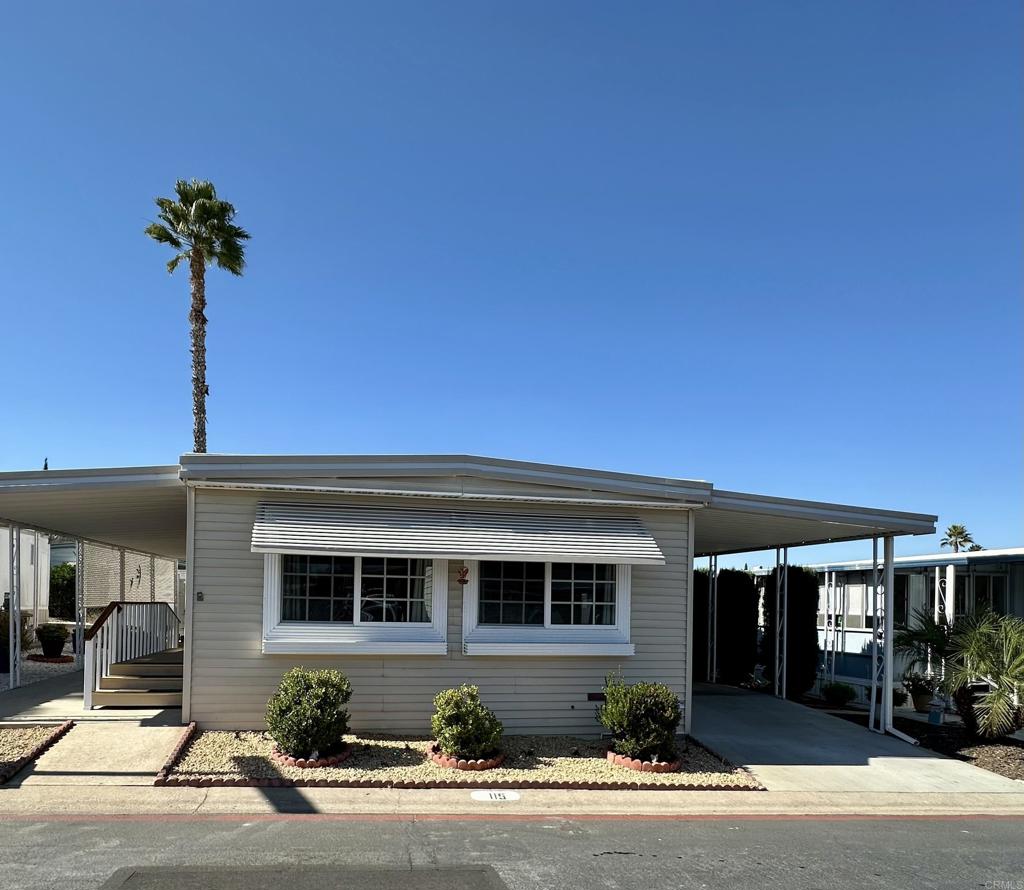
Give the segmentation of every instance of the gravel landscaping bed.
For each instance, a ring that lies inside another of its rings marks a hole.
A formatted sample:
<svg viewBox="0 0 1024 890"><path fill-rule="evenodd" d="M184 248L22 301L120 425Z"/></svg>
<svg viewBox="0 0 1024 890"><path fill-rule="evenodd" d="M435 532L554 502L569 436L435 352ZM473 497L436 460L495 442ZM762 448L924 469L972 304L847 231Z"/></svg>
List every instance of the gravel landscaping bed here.
<svg viewBox="0 0 1024 890"><path fill-rule="evenodd" d="M30 759L39 752L40 748L50 742L59 728L52 726L34 726L0 727L0 783L5 781L22 767L27 759Z"/></svg>
<svg viewBox="0 0 1024 890"><path fill-rule="evenodd" d="M22 652L22 656L20 676L22 686L81 669L72 662L66 663L51 663L32 661L27 656L31 654L41 654L41 650L37 648L29 652ZM6 670L9 665L5 662L2 666L4 670L0 674L0 694L7 689L9 682L9 674ZM68 645L64 651L64 655L73 655Z"/></svg>
<svg viewBox="0 0 1024 890"><path fill-rule="evenodd" d="M270 759L274 743L265 732L208 731L197 734L167 778L166 784L184 784L190 782L243 784L252 781L280 784L330 784L379 787L456 787L467 785L518 787L709 788L762 790L752 775L725 762L696 743L687 742L678 773L640 773L608 763L605 743L568 736L512 736L505 739L506 760L501 767L479 772L458 771L436 765L427 758L429 739L408 739L379 735L349 735L344 738L354 748L350 757L337 766L318 768L289 767Z"/></svg>

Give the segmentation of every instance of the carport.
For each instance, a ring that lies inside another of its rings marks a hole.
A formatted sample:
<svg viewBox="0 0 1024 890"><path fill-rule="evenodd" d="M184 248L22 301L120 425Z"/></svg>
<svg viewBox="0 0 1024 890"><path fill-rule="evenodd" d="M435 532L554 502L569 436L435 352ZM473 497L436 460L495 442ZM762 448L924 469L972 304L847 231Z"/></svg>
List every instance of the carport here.
<svg viewBox="0 0 1024 890"><path fill-rule="evenodd" d="M896 536L934 534L937 516L774 497L712 489L707 505L695 513L693 551L695 560L707 559L708 575L708 676L713 679L717 673L716 643L720 610L718 591L718 557L725 555L774 551L776 564L774 598L776 620L771 648L774 652L773 691L776 698L783 698L786 687L786 661L788 621L787 584L791 550L797 547L848 541L864 541L870 544L874 577L871 613L873 617L872 664L869 728L878 733L888 733L913 742L893 727L892 696L881 695L881 707L875 708L876 690L890 686L893 669L893 565ZM693 685L691 681L686 710L687 715L692 714Z"/></svg>
<svg viewBox="0 0 1024 890"><path fill-rule="evenodd" d="M124 599L125 551L173 560L185 557L186 490L178 475L178 465L126 468L34 471L0 474L0 526L10 527L9 577L4 579L12 615L21 612L22 557L21 533L23 529L77 539L76 594L76 659L80 667L88 658L83 581L83 544L92 543L121 553L120 589L111 589L110 600ZM19 622L11 620L8 643L10 654L10 688L18 687L22 644ZM145 629L152 637L157 621Z"/></svg>

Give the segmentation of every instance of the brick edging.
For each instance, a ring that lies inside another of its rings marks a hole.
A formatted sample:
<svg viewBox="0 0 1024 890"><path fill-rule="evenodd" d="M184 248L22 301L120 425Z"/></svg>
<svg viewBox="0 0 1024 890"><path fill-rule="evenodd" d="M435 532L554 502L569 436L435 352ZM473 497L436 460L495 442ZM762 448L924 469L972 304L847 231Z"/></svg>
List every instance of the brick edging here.
<svg viewBox="0 0 1024 890"><path fill-rule="evenodd" d="M177 784L168 781L168 777L181 758L182 754L197 732L197 723L193 721L187 725L178 742L158 772L153 782L154 786L162 786L168 784Z"/></svg>
<svg viewBox="0 0 1024 890"><path fill-rule="evenodd" d="M53 732L26 755L8 765L0 771L0 785L6 783L23 768L36 759L45 751L54 744L74 726L74 721L69 720L54 728ZM28 724L26 728L36 726L39 724Z"/></svg>
<svg viewBox="0 0 1024 890"><path fill-rule="evenodd" d="M643 791L764 791L762 787L728 784L649 784L621 781L596 782L525 780L502 780L487 782L443 779L406 781L323 779L255 778L229 778L205 776L189 778L170 776L155 783L167 787L282 787L374 788L389 789L525 789Z"/></svg>

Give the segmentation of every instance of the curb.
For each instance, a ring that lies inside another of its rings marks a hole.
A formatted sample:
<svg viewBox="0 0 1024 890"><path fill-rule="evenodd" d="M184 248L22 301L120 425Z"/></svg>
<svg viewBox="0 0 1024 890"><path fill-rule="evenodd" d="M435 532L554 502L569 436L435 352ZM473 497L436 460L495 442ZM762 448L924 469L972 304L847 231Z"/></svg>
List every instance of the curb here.
<svg viewBox="0 0 1024 890"><path fill-rule="evenodd" d="M170 783L168 777L181 758L184 751L192 740L197 731L197 723L193 720L186 727L180 739L163 765L158 772L153 782L154 786L162 786Z"/></svg>
<svg viewBox="0 0 1024 890"><path fill-rule="evenodd" d="M724 791L764 792L765 788L742 785L719 785L697 784L687 785L647 784L623 781L591 782L568 781L562 782L548 782L536 780L500 780L491 782L441 779L391 782L382 780L310 779L224 777L188 777L169 776L154 783L166 787L245 787L268 788L311 787L427 790L432 789L529 789L607 791Z"/></svg>
<svg viewBox="0 0 1024 890"><path fill-rule="evenodd" d="M75 725L73 720L69 720L57 726L51 734L32 750L29 754L10 764L0 772L0 785L5 784L24 767L36 759L69 731Z"/></svg>

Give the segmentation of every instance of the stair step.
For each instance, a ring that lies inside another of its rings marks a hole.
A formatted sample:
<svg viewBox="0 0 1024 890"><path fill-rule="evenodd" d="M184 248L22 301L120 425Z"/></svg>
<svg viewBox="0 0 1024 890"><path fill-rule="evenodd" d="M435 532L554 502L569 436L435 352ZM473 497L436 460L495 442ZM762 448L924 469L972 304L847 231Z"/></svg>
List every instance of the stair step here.
<svg viewBox="0 0 1024 890"><path fill-rule="evenodd" d="M94 705L103 705L141 708L160 707L180 707L182 702L182 693L169 691L129 690L102 690L93 692L92 699Z"/></svg>
<svg viewBox="0 0 1024 890"><path fill-rule="evenodd" d="M132 661L115 663L110 666L110 674L129 677L181 677L183 673L183 665L179 662L146 662L134 660Z"/></svg>
<svg viewBox="0 0 1024 890"><path fill-rule="evenodd" d="M163 690L181 692L183 683L181 676L146 676L112 675L100 679L99 685L101 690Z"/></svg>

